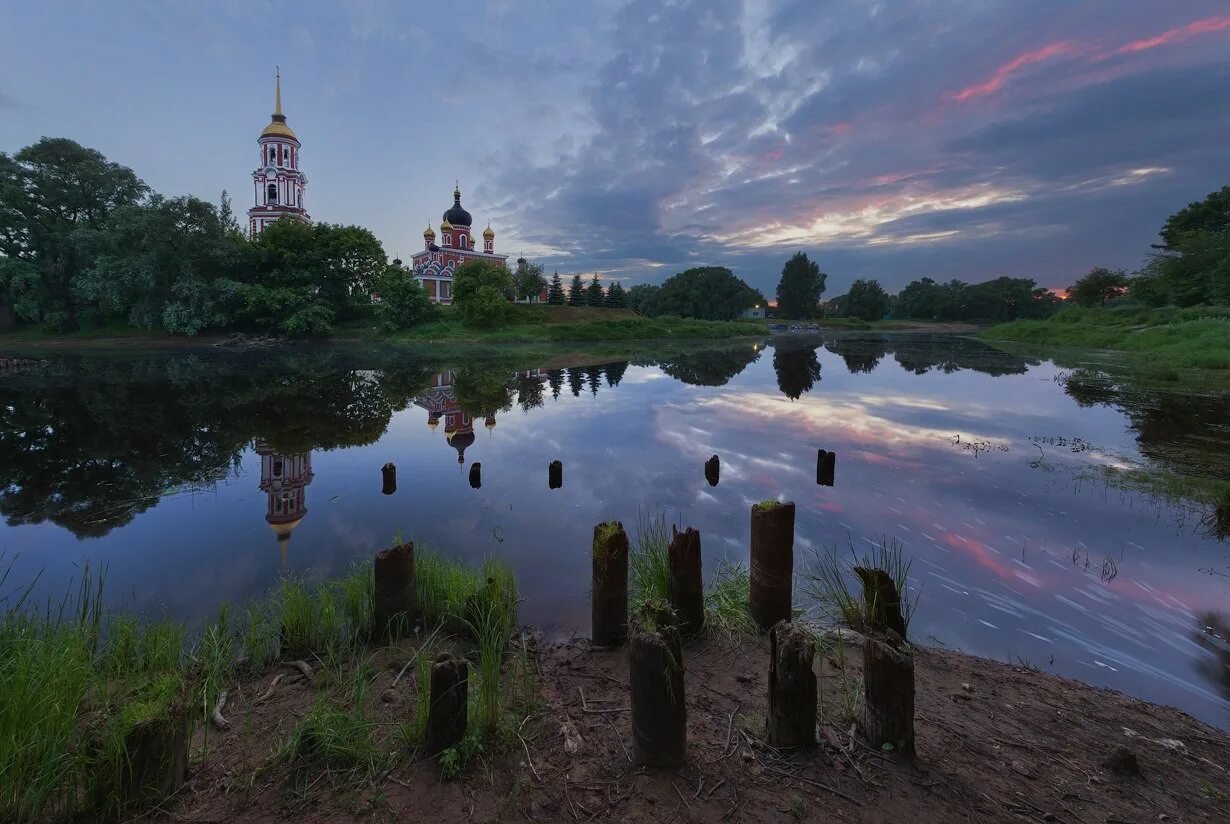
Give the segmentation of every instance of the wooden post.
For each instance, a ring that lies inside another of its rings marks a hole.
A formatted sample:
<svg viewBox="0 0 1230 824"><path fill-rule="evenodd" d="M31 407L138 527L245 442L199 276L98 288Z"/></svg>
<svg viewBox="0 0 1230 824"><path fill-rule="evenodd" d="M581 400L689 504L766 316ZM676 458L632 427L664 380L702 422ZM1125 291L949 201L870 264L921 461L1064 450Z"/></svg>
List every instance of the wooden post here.
<svg viewBox="0 0 1230 824"><path fill-rule="evenodd" d="M470 466L469 475L469 484L471 488L476 489L481 488L481 462L475 462Z"/></svg>
<svg viewBox="0 0 1230 824"><path fill-rule="evenodd" d="M753 505L751 515L750 587L749 610L761 631L767 632L779 621L790 619L792 602L793 546L795 515L795 503L789 502L767 501Z"/></svg>
<svg viewBox="0 0 1230 824"><path fill-rule="evenodd" d="M915 690L913 657L906 644L891 634L887 637L897 645L871 637L867 638L864 645L864 688L865 696L862 724L863 734L875 748L880 749L886 744L907 757L914 755L914 704Z"/></svg>
<svg viewBox="0 0 1230 824"><path fill-rule="evenodd" d="M865 612L870 630L879 634L889 629L902 639L906 638L906 629L899 592L891 576L882 569L857 566L853 570L862 582Z"/></svg>
<svg viewBox="0 0 1230 824"><path fill-rule="evenodd" d="M405 543L376 553L374 564L374 594L373 603L374 633L381 635L394 635L398 629L409 629L417 610L414 543Z"/></svg>
<svg viewBox="0 0 1230 824"><path fill-rule="evenodd" d="M704 472L706 479L710 486L714 487L718 485L720 478L720 461L718 455L714 455L705 462Z"/></svg>
<svg viewBox="0 0 1230 824"><path fill-rule="evenodd" d="M800 626L791 622L781 621L770 630L770 665L768 683L767 741L770 746L781 749L790 748L809 748L814 745L817 708L817 680L813 667L815 647L809 634Z"/></svg>
<svg viewBox="0 0 1230 824"><path fill-rule="evenodd" d="M381 470L382 474L382 494L389 495L396 493L396 467L392 462L384 464Z"/></svg>
<svg viewBox="0 0 1230 824"><path fill-rule="evenodd" d="M562 487L563 469L562 462L558 460L554 460L549 465L549 489L557 489Z"/></svg>
<svg viewBox="0 0 1230 824"><path fill-rule="evenodd" d="M616 521L595 525L592 549L592 621L591 640L595 646L617 646L627 640L628 561L629 543L621 523Z"/></svg>
<svg viewBox="0 0 1230 824"><path fill-rule="evenodd" d="M633 763L639 766L674 768L682 766L686 758L686 712L681 645L673 611L666 605L657 600L644 605L634 621L629 647L629 673L631 692L631 714L633 738Z"/></svg>
<svg viewBox="0 0 1230 824"><path fill-rule="evenodd" d="M668 583L670 604L679 616L679 628L682 635L689 636L699 633L704 626L704 599L702 575L702 562L700 532L690 527L681 533L672 525L672 538L668 551L669 574Z"/></svg>
<svg viewBox="0 0 1230 824"><path fill-rule="evenodd" d="M442 652L432 665L430 679L430 703L427 722L426 741L428 754L434 755L460 742L465 736L467 724L468 684L468 665L465 659Z"/></svg>
<svg viewBox="0 0 1230 824"><path fill-rule="evenodd" d="M829 452L820 448L817 455L817 468L816 472L817 484L830 487L834 486L835 476L835 464L836 456L835 452Z"/></svg>

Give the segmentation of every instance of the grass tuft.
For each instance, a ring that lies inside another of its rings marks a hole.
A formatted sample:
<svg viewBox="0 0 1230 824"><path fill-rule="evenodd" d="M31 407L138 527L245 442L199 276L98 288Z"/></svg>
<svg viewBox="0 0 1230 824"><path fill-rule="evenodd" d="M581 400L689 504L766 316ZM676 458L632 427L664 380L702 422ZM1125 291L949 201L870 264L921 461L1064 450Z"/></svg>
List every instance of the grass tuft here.
<svg viewBox="0 0 1230 824"><path fill-rule="evenodd" d="M629 596L633 608L653 599L669 600L669 552L670 532L663 511L655 514L639 512L635 537L630 547L629 566Z"/></svg>
<svg viewBox="0 0 1230 824"><path fill-rule="evenodd" d="M852 569L857 566L883 570L892 579L901 599L901 610L907 631L918 602L918 594L911 598L907 586L912 561L906 559L903 544L896 538L882 539L873 551L858 556L852 541L848 537L849 559L844 559L834 547L814 551L812 562L802 574L803 588L818 604L824 617L863 633L868 629L868 617L874 606L866 603L862 597L861 586Z"/></svg>

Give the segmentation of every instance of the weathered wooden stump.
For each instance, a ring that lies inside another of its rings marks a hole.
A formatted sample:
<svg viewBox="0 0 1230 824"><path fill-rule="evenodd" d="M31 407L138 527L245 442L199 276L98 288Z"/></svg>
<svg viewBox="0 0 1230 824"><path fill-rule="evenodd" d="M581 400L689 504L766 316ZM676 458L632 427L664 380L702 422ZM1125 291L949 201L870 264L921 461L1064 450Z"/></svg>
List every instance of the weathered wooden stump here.
<svg viewBox="0 0 1230 824"><path fill-rule="evenodd" d="M864 644L864 689L865 697L861 727L867 740L877 749L890 744L892 749L908 757L914 756L914 704L915 690L913 657L907 645L896 635L888 632L886 641L868 637Z"/></svg>
<svg viewBox="0 0 1230 824"><path fill-rule="evenodd" d="M750 587L749 610L761 631L767 632L779 621L790 619L792 602L793 546L795 515L795 503L789 502L767 501L753 505L751 515Z"/></svg>
<svg viewBox="0 0 1230 824"><path fill-rule="evenodd" d="M720 461L718 455L714 455L705 462L704 472L706 479L710 486L714 487L718 485L720 478Z"/></svg>
<svg viewBox="0 0 1230 824"><path fill-rule="evenodd" d="M481 488L481 462L475 462L470 466L468 478L470 487L474 489L478 489Z"/></svg>
<svg viewBox="0 0 1230 824"><path fill-rule="evenodd" d="M377 553L374 560L373 583L374 594L373 603L374 632L381 635L395 635L409 627L415 616L417 607L414 543L405 543Z"/></svg>
<svg viewBox="0 0 1230 824"><path fill-rule="evenodd" d="M430 703L427 722L426 743L428 754L436 754L460 742L465 736L467 724L468 686L468 665L465 659L442 652L432 665L430 679Z"/></svg>
<svg viewBox="0 0 1230 824"><path fill-rule="evenodd" d="M780 749L809 748L814 745L817 711L817 679L813 667L815 648L810 635L799 625L783 620L770 630L770 665L768 683L768 712L766 725L767 741L769 745Z"/></svg>
<svg viewBox="0 0 1230 824"><path fill-rule="evenodd" d="M563 471L563 467L562 462L558 460L554 460L549 465L549 489L558 489L562 487Z"/></svg>
<svg viewBox="0 0 1230 824"><path fill-rule="evenodd" d="M384 464L381 470L382 474L382 494L389 495L396 493L396 467L392 462Z"/></svg>
<svg viewBox="0 0 1230 824"><path fill-rule="evenodd" d="M835 452L829 452L820 448L817 455L816 481L818 485L828 486L830 487L834 486L835 476L835 464L836 456Z"/></svg>
<svg viewBox="0 0 1230 824"><path fill-rule="evenodd" d="M187 776L191 723L191 708L187 700L178 700L154 716L135 724L124 733L123 743L117 770L103 770L94 789L94 804L120 820L127 811L148 806L170 796L181 787Z"/></svg>
<svg viewBox="0 0 1230 824"><path fill-rule="evenodd" d="M627 640L628 562L629 543L621 523L616 521L595 525L592 549L592 621L591 640L595 646L617 646Z"/></svg>
<svg viewBox="0 0 1230 824"><path fill-rule="evenodd" d="M689 636L699 633L704 627L704 599L700 532L690 527L681 533L672 525L672 539L668 549L668 588L670 603L679 617L679 628L682 635Z"/></svg>
<svg viewBox="0 0 1230 824"><path fill-rule="evenodd" d="M906 628L899 591L891 576L883 569L855 566L854 571L862 583L866 617L869 631L881 633L889 629L902 639L906 638Z"/></svg>
<svg viewBox="0 0 1230 824"><path fill-rule="evenodd" d="M686 757L686 711L681 644L674 613L667 605L658 601L645 604L634 619L629 646L629 673L631 692L631 716L633 732L633 763L639 766L674 768L684 765Z"/></svg>

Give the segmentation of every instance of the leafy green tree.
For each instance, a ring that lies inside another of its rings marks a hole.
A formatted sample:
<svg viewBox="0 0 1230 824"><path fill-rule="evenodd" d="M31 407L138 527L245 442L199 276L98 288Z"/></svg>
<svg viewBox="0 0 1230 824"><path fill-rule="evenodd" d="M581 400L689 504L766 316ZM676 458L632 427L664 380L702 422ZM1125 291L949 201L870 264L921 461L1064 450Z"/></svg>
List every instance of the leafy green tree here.
<svg viewBox="0 0 1230 824"><path fill-rule="evenodd" d="M548 305L561 306L565 304L566 300L565 292L558 272L554 272L548 292Z"/></svg>
<svg viewBox="0 0 1230 824"><path fill-rule="evenodd" d="M622 286L618 281L614 281L608 290L606 306L613 308L626 308L626 294Z"/></svg>
<svg viewBox="0 0 1230 824"><path fill-rule="evenodd" d="M758 293L724 267L697 267L674 275L657 288L643 309L637 310L650 315L676 315L682 317L716 320L729 320L737 317L756 302Z"/></svg>
<svg viewBox="0 0 1230 824"><path fill-rule="evenodd" d="M778 313L785 318L810 318L815 316L819 300L825 289L827 277L815 262L811 261L804 252L796 252L784 265L777 289Z"/></svg>
<svg viewBox="0 0 1230 824"><path fill-rule="evenodd" d="M573 306L581 306L585 305L586 298L585 293L585 287L579 274L574 275L568 293L568 305Z"/></svg>
<svg viewBox="0 0 1230 824"><path fill-rule="evenodd" d="M1184 235L1170 248L1154 255L1131 284L1130 293L1134 298L1151 305L1171 304L1181 306L1190 306L1204 303L1213 304L1230 304L1230 230L1220 232L1196 231Z"/></svg>
<svg viewBox="0 0 1230 824"><path fill-rule="evenodd" d="M390 333L410 328L434 317L436 308L418 279L402 266L388 265L376 285L376 291L381 300L377 310L377 318L383 331Z"/></svg>
<svg viewBox="0 0 1230 824"><path fill-rule="evenodd" d="M639 284L628 289L625 296L625 301L628 307L639 314L646 315L654 314L651 309L661 288L655 285Z"/></svg>
<svg viewBox="0 0 1230 824"><path fill-rule="evenodd" d="M0 294L23 320L43 323L50 328L63 331L78 328L81 314L94 310L74 294L72 283L85 264L79 244L80 229L102 229L115 209L139 203L149 191L132 170L106 160L102 154L65 138L44 138L10 156L0 153L0 258L11 261L0 268Z"/></svg>
<svg viewBox="0 0 1230 824"><path fill-rule="evenodd" d="M497 326L509 316L511 309L508 299L514 288L512 276L506 267L476 259L459 266L454 274L453 287L453 302L469 325L489 327Z"/></svg>
<svg viewBox="0 0 1230 824"><path fill-rule="evenodd" d="M1096 267L1067 289L1068 297L1080 305L1088 307L1096 305L1105 306L1106 300L1120 297L1127 291L1128 279L1123 270L1112 270L1102 267Z"/></svg>
<svg viewBox="0 0 1230 824"><path fill-rule="evenodd" d="M792 400L797 400L805 393L811 390L821 378L821 366L818 360L815 348L811 346L801 347L782 344L774 346L773 365L780 391Z"/></svg>
<svg viewBox="0 0 1230 824"><path fill-rule="evenodd" d="M882 318L889 308L889 296L876 280L859 279L855 281L845 297L845 309L850 315L865 320L877 320Z"/></svg>
<svg viewBox="0 0 1230 824"><path fill-rule="evenodd" d="M527 263L524 267L514 274L515 295L519 299L536 298L548 284L543 276L543 268L540 264Z"/></svg>
<svg viewBox="0 0 1230 824"><path fill-rule="evenodd" d="M605 304L605 292L599 279L595 273L590 282L586 288L585 297L586 305L592 307L603 307Z"/></svg>
<svg viewBox="0 0 1230 824"><path fill-rule="evenodd" d="M1167 251L1177 251L1185 239L1202 234L1223 235L1230 232L1230 186L1223 186L1221 189L1210 194L1202 201L1194 202L1169 217L1160 232L1163 243L1158 247Z"/></svg>

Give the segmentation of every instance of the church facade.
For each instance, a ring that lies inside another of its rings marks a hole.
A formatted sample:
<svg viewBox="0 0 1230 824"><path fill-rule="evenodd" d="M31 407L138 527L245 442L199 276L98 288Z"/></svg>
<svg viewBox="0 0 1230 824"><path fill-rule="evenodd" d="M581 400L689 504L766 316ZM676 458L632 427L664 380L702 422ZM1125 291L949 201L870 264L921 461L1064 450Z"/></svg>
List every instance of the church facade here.
<svg viewBox="0 0 1230 824"><path fill-rule="evenodd" d="M458 267L471 260L483 260L506 267L507 255L496 254L494 250L495 234L489 224L482 234L482 250L477 248L471 232L472 215L462 207L460 189L455 187L453 206L443 213L440 225L439 244L435 232L429 224L423 233L424 248L412 256L410 269L413 276L419 280L431 301L451 305L453 276Z"/></svg>
<svg viewBox="0 0 1230 824"><path fill-rule="evenodd" d="M270 122L259 135L260 166L252 173L254 204L248 211L250 237L255 238L270 224L282 218L288 218L307 222L311 220L306 208L304 194L308 179L300 169L300 144L294 131L290 128L282 111L279 71L276 77L275 109Z"/></svg>

